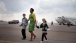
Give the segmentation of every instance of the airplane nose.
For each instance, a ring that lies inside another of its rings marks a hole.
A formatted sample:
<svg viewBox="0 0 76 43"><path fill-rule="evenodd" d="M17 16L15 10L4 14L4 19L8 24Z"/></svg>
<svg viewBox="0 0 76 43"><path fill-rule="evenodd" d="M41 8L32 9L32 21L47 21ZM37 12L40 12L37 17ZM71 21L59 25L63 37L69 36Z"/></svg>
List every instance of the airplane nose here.
<svg viewBox="0 0 76 43"><path fill-rule="evenodd" d="M59 18L54 18L57 20Z"/></svg>

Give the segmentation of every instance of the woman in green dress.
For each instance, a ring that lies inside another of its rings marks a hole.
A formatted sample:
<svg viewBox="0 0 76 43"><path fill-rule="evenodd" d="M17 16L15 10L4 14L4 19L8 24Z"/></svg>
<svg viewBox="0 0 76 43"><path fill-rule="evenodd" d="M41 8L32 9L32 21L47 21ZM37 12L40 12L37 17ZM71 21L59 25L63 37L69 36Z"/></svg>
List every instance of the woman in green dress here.
<svg viewBox="0 0 76 43"><path fill-rule="evenodd" d="M32 41L33 35L35 40L36 35L33 33L36 22L36 17L34 13L33 14L34 10L32 7L30 10L31 15L30 13L28 21L30 21L29 28L28 29L31 35L30 41Z"/></svg>

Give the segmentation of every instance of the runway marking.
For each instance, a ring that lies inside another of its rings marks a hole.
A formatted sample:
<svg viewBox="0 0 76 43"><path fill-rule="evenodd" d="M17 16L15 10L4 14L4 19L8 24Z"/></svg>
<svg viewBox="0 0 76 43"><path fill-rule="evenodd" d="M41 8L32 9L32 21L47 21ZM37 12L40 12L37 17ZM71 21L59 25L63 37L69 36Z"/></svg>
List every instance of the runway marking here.
<svg viewBox="0 0 76 43"><path fill-rule="evenodd" d="M0 43L21 43L23 42L18 42L8 41L0 40Z"/></svg>

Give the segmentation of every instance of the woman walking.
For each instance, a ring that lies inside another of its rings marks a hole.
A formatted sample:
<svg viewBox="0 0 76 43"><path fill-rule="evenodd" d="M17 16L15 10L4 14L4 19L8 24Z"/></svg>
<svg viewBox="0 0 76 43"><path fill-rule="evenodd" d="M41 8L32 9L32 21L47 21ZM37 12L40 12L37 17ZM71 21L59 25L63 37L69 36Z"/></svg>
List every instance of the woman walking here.
<svg viewBox="0 0 76 43"><path fill-rule="evenodd" d="M35 40L36 36L34 33L33 33L36 21L36 17L34 13L33 14L34 10L32 7L30 10L30 13L28 21L30 21L29 28L28 29L31 35L30 42L31 40L32 42L33 36Z"/></svg>

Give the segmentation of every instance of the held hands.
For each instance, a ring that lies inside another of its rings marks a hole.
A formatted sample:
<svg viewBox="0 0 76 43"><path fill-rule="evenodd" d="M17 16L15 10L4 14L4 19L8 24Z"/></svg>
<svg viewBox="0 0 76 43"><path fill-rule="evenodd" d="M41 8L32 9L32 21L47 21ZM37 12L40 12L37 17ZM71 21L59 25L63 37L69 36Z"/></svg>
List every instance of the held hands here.
<svg viewBox="0 0 76 43"><path fill-rule="evenodd" d="M36 28L40 29L39 28L39 25L38 27L36 22Z"/></svg>
<svg viewBox="0 0 76 43"><path fill-rule="evenodd" d="M35 27L39 29L39 26L37 26Z"/></svg>

